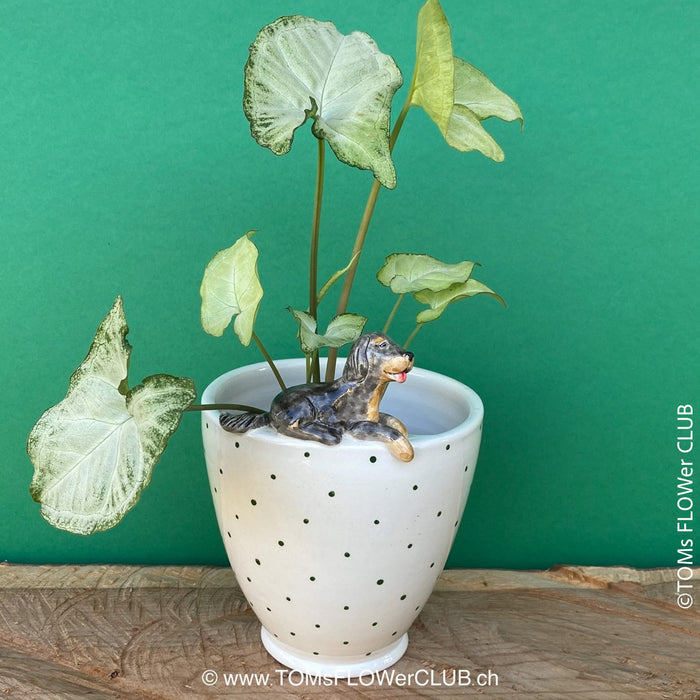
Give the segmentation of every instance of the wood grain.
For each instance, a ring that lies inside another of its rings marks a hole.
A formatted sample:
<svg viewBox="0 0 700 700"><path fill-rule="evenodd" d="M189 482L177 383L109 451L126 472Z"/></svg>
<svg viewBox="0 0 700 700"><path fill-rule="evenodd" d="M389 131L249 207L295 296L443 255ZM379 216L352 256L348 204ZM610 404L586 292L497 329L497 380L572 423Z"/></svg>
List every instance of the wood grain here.
<svg viewBox="0 0 700 700"><path fill-rule="evenodd" d="M700 618L697 607L682 611L676 604L676 571L669 569L648 570L564 566L540 573L490 570L451 570L443 573L434 593L411 630L408 653L392 670L396 674L391 685L372 678L327 687L305 683L301 677L281 677L282 667L266 653L259 639L259 625L229 569L204 567L20 566L0 564L0 696L38 699L111 698L177 699L239 696L249 698L366 698L487 696L493 698L570 698L598 700L700 698ZM270 678L234 686L225 684L224 673L268 673ZM465 677L470 671L472 686L430 685L431 676L437 684ZM207 668L217 672L220 682L208 688L201 679ZM491 671L490 686L478 687L476 681L486 682Z"/></svg>

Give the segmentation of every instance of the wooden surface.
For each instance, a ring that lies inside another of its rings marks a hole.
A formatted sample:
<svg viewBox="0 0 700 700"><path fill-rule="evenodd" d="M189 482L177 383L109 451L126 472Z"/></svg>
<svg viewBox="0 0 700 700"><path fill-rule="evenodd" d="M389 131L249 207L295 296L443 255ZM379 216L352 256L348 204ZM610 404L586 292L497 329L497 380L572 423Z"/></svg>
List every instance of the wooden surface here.
<svg viewBox="0 0 700 700"><path fill-rule="evenodd" d="M385 698L412 697L569 698L599 700L674 698L700 699L700 600L688 611L676 605L676 571L671 569L647 570L561 567L545 572L447 570L411 631L408 652L393 668L393 683L372 678L322 688L298 676L282 676L282 667L265 652L260 641L259 626L228 569L199 567L49 566L34 567L0 564L0 698L60 699L95 698L207 698L236 696L250 698ZM224 674L267 673L270 679L237 679L238 686L226 685ZM220 680L212 686L204 685L202 673L215 670ZM463 684L450 687L439 684L461 678ZM471 675L471 685L466 685L466 671Z"/></svg>

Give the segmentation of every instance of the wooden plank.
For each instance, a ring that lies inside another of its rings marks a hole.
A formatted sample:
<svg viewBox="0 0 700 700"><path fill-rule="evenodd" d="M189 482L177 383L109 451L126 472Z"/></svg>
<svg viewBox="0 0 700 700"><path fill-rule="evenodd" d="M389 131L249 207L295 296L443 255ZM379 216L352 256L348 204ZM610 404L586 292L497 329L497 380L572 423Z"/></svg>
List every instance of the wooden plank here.
<svg viewBox="0 0 700 700"><path fill-rule="evenodd" d="M676 571L668 569L642 571L624 568L560 567L544 572L518 572L491 570L452 570L443 573L434 593L410 632L409 651L382 683L378 677L320 687L298 676L290 676L262 649L258 624L229 569L202 567L44 566L39 567L0 565L0 695L12 697L53 698L201 698L236 695L249 698L335 697L354 698L439 697L473 694L501 698L570 698L598 700L676 698L700 699L700 616L695 608L681 611L675 603ZM202 673L210 668L219 675L219 682L210 688L202 682ZM238 685L226 685L225 674L269 674L256 680L228 677ZM465 685L469 671L472 685Z"/></svg>

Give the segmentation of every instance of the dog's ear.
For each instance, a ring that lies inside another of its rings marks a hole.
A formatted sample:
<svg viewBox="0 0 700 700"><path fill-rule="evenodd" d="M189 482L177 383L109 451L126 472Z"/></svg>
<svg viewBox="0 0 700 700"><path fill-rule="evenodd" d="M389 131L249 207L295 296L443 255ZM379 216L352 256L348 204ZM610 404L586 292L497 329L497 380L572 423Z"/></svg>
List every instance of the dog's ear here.
<svg viewBox="0 0 700 700"><path fill-rule="evenodd" d="M348 356L343 373L343 378L347 381L365 381L369 370L369 364L367 356L368 347L371 340L371 334L365 334L358 339L353 345Z"/></svg>

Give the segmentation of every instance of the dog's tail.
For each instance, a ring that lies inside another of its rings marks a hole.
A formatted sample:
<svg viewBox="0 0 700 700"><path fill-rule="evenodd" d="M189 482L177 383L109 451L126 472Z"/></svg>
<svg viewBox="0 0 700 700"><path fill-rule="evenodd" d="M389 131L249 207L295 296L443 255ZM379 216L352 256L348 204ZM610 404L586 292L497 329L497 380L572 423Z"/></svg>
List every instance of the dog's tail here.
<svg viewBox="0 0 700 700"><path fill-rule="evenodd" d="M267 426L270 422L270 417L269 413L264 413L260 414L254 413L242 413L236 414L222 413L219 420L220 424L226 431L236 433L242 433L252 429Z"/></svg>

